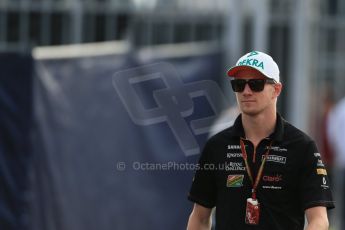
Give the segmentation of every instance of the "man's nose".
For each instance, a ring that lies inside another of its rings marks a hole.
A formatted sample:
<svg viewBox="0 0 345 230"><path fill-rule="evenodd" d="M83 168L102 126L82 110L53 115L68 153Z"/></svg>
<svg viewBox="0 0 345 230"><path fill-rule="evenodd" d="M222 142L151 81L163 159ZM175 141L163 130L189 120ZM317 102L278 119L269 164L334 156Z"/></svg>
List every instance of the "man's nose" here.
<svg viewBox="0 0 345 230"><path fill-rule="evenodd" d="M248 83L246 83L243 91L243 94L252 94L253 92L250 88Z"/></svg>

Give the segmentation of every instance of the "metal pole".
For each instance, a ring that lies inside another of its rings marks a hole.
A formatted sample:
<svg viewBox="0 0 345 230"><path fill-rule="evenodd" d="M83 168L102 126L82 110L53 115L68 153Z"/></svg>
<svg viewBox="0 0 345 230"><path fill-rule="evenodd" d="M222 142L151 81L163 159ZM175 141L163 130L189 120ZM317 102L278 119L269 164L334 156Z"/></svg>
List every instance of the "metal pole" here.
<svg viewBox="0 0 345 230"><path fill-rule="evenodd" d="M231 99L231 103L235 103L235 99L233 94L229 88L229 84L225 71L230 67L235 64L236 60L242 55L243 43L243 2L236 0L230 0L226 6L228 10L224 17L225 21L224 24L225 32L224 30L223 46L225 49L224 77L223 79L222 86L226 95Z"/></svg>
<svg viewBox="0 0 345 230"><path fill-rule="evenodd" d="M294 8L292 16L291 33L292 38L291 43L292 50L290 58L290 63L289 80L287 98L288 96L288 106L287 117L294 125L304 131L308 131L308 125L310 94L310 60L311 62L310 36L309 20L310 12L310 0L301 1L295 0L294 3Z"/></svg>
<svg viewBox="0 0 345 230"><path fill-rule="evenodd" d="M19 12L20 12L19 15L20 20L19 23L19 39L18 43L19 43L20 50L25 52L26 51L30 49L29 40L29 25L30 21L29 19L30 5L31 1L23 1L22 3L21 1L21 6Z"/></svg>
<svg viewBox="0 0 345 230"><path fill-rule="evenodd" d="M71 35L70 40L69 42L74 43L80 43L82 42L83 14L83 4L80 0L76 0L70 3L72 5L70 13L71 19L71 24L70 31ZM68 27L65 20L64 21L64 26Z"/></svg>
<svg viewBox="0 0 345 230"><path fill-rule="evenodd" d="M8 12L7 14L8 9L7 0L5 0L2 5L1 7L1 11L2 11L0 15L0 39L1 49L2 47L6 47L7 41L7 22Z"/></svg>
<svg viewBox="0 0 345 230"><path fill-rule="evenodd" d="M254 25L253 30L254 38L253 45L254 49L261 51L267 51L268 33L268 24L269 16L268 1L266 0L255 0L253 5L256 6L253 8L254 12Z"/></svg>
<svg viewBox="0 0 345 230"><path fill-rule="evenodd" d="M52 9L53 9L52 0L47 0L49 1L44 2L45 6L43 10L42 11L41 28L40 38L41 40L41 44L46 45L50 45L51 43L51 34L50 29L51 25Z"/></svg>

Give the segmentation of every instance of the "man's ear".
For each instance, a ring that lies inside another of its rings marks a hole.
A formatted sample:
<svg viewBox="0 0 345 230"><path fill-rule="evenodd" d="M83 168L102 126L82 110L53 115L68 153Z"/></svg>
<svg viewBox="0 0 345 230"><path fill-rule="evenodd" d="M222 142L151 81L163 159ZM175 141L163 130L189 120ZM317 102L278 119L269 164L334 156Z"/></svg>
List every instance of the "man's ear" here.
<svg viewBox="0 0 345 230"><path fill-rule="evenodd" d="M274 97L278 97L280 94L282 90L282 86L283 87L281 83L280 82L275 84L274 85Z"/></svg>

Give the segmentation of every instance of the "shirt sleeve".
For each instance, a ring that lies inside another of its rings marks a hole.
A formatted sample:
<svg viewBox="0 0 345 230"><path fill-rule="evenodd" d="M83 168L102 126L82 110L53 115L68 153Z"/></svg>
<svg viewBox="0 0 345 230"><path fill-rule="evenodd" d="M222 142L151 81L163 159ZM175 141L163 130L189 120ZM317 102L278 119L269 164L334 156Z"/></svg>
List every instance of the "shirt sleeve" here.
<svg viewBox="0 0 345 230"><path fill-rule="evenodd" d="M214 208L216 201L216 187L215 172L216 171L212 170L215 165L212 159L213 158L212 153L212 148L210 142L207 142L202 152L195 175L193 179L192 185L189 193L188 198L191 201L199 204L207 208Z"/></svg>
<svg viewBox="0 0 345 230"><path fill-rule="evenodd" d="M308 145L303 157L301 173L300 182L300 192L303 210L307 210L306 209L318 206L324 206L330 209L334 208L334 204L330 188L330 184L326 169L323 162L322 163L321 155L318 150L315 143L312 140Z"/></svg>

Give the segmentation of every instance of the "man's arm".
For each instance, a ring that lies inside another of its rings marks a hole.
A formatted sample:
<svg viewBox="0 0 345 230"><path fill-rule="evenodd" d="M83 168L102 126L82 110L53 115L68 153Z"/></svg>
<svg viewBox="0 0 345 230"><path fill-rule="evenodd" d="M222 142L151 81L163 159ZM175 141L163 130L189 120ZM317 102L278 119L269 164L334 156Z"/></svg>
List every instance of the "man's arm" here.
<svg viewBox="0 0 345 230"><path fill-rule="evenodd" d="M193 209L193 210L189 218L187 229L188 230L210 230L211 228L212 221L211 220L211 215L212 209L207 208L195 203Z"/></svg>
<svg viewBox="0 0 345 230"><path fill-rule="evenodd" d="M317 206L317 207L310 208L305 211L306 216L308 223L306 230L328 230L329 226L326 207Z"/></svg>

